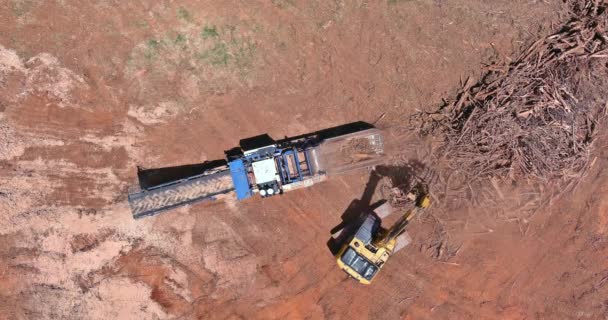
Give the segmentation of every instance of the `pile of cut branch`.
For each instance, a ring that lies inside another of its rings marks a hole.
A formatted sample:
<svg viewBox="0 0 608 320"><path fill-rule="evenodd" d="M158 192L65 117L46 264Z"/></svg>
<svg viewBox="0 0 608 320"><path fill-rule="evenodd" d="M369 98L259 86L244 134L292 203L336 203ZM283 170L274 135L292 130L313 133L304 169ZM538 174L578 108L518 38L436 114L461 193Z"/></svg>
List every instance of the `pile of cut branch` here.
<svg viewBox="0 0 608 320"><path fill-rule="evenodd" d="M570 0L569 5L569 18L559 31L535 42L512 61L491 65L487 73L475 85L468 79L455 99L445 103L437 112L417 114L412 118L421 134L443 134L445 141L441 151L453 167L463 171L470 180L489 176L538 178L543 181L579 177L589 165L589 149L607 112L608 102L608 38L606 30L608 23L607 3L603 0L590 1Z"/></svg>

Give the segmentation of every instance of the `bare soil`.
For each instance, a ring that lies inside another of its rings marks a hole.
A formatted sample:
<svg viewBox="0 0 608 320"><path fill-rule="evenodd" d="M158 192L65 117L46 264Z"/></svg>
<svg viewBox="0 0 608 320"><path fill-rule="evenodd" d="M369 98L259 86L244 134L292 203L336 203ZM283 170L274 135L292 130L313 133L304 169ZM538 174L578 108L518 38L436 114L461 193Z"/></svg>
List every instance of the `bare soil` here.
<svg viewBox="0 0 608 320"><path fill-rule="evenodd" d="M550 30L562 11L561 1L406 0L360 1L45 1L7 0L0 3L0 311L0 318L13 319L435 319L605 319L608 315L608 203L603 196L608 190L606 138L599 138L591 170L575 191L534 211L489 210L475 204L447 206L441 202L409 226L414 242L391 259L371 286L360 286L338 269L326 243L352 199L361 198L369 177L365 172L344 176L278 197L234 202L228 200L189 206L146 219L133 220L126 201L126 188L135 182L137 164L147 168L202 162L219 158L243 138L265 133L276 138L298 135L354 121L376 122L384 130L390 161L423 170L434 143L406 137L402 125L418 109L432 109L459 88L461 79L479 76L487 62L506 57ZM496 198L511 199L516 189L496 193Z"/></svg>

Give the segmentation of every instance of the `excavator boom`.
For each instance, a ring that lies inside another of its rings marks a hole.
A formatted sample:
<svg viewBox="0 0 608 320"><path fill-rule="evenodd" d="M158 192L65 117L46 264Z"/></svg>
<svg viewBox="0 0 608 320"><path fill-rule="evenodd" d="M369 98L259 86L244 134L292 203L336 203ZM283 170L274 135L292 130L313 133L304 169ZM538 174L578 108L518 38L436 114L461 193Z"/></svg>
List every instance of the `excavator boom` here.
<svg viewBox="0 0 608 320"><path fill-rule="evenodd" d="M387 261L389 257L410 243L411 239L407 233L405 233L405 229L410 220L419 213L419 211L428 208L430 204L430 200L427 194L423 193L418 195L415 208L409 210L403 215L390 228L386 230L381 227L381 216L385 217L389 215L388 203L376 209L375 212L368 214L354 235L348 239L336 255L338 266L350 276L363 284L370 284L373 279L381 268Z"/></svg>
<svg viewBox="0 0 608 320"><path fill-rule="evenodd" d="M381 246L394 240L398 237L403 234L408 223L422 210L426 209L430 204L430 198L426 195L422 195L418 200L417 206L409 210L394 223L392 227L387 230L386 234L383 238L378 240L378 246Z"/></svg>

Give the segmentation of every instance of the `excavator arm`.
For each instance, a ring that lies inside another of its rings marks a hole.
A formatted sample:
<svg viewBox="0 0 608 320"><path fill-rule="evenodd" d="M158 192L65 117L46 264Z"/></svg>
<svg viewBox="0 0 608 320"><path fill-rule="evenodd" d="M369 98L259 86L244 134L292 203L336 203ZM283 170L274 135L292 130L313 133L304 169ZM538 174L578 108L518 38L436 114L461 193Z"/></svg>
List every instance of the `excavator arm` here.
<svg viewBox="0 0 608 320"><path fill-rule="evenodd" d="M339 229L332 234L332 238L340 243L340 248L335 254L338 266L350 276L363 284L370 284L377 273L392 255L409 244L411 239L405 230L410 220L414 218L420 211L429 207L430 199L423 184L418 184L406 197L415 202L415 207L405 212L388 230L381 227L382 219L386 218L393 211L389 202L385 202L380 206L372 210L370 205L371 195L384 175L387 167L382 170L373 170L361 201L370 207L359 208L359 213L356 218L352 220L358 227L355 232L351 233L353 223L347 223L345 218Z"/></svg>
<svg viewBox="0 0 608 320"><path fill-rule="evenodd" d="M394 240L398 239L405 231L406 227L409 223L420 211L425 209L430 206L430 199L426 193L422 193L424 194L419 194L416 200L416 206L409 210L396 221L384 234L385 235L376 241L376 246L381 247ZM402 247L397 245L396 247Z"/></svg>

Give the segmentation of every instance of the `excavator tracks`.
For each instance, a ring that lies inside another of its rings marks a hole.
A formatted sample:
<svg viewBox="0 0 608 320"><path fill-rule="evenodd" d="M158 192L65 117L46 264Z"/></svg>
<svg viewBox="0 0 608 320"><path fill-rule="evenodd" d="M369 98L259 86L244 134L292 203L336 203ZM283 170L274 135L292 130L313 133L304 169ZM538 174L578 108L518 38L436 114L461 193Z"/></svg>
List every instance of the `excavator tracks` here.
<svg viewBox="0 0 608 320"><path fill-rule="evenodd" d="M128 199L134 218L139 218L154 215L160 212L183 205L212 198L217 195L227 193L235 189L229 171L223 171L209 175L205 175L191 178L155 188L151 190L145 190L129 194Z"/></svg>

